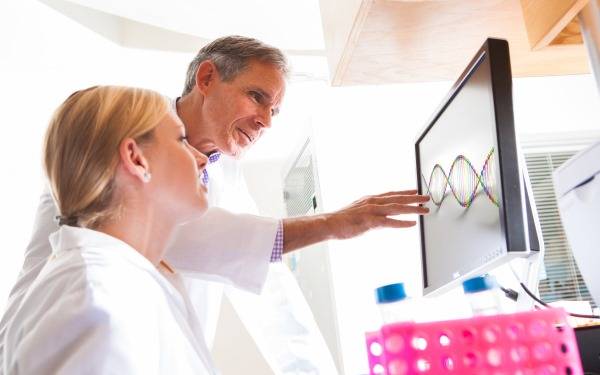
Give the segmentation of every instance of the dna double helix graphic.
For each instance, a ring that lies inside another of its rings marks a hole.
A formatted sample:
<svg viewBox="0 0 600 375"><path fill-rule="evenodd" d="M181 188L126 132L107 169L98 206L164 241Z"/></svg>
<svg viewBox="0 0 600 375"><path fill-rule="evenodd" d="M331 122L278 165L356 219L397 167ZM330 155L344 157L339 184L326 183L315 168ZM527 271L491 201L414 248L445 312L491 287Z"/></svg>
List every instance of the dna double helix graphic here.
<svg viewBox="0 0 600 375"><path fill-rule="evenodd" d="M435 205L439 207L445 199L449 188L453 196L462 207L466 208L470 207L480 190L480 186L493 204L499 207L499 203L496 186L494 147L489 152L484 162L481 172L478 173L471 162L464 155L458 155L454 160L447 175L441 165L437 164L434 166L428 182L423 174L422 177L428 194L431 196L431 200Z"/></svg>

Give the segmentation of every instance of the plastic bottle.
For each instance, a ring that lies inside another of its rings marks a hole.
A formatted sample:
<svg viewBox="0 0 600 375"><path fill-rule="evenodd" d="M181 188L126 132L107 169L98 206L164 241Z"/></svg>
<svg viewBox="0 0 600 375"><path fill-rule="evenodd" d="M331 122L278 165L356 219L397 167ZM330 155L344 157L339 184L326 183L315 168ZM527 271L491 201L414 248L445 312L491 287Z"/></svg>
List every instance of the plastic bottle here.
<svg viewBox="0 0 600 375"><path fill-rule="evenodd" d="M380 287L375 290L377 304L378 304L383 322L384 325L393 323L413 321L412 303L406 294L403 283L395 283Z"/></svg>
<svg viewBox="0 0 600 375"><path fill-rule="evenodd" d="M471 306L473 316L492 315L502 314L502 309L500 299L500 294L498 285L494 277L489 275L482 276L479 276L468 279L463 282L463 290Z"/></svg>

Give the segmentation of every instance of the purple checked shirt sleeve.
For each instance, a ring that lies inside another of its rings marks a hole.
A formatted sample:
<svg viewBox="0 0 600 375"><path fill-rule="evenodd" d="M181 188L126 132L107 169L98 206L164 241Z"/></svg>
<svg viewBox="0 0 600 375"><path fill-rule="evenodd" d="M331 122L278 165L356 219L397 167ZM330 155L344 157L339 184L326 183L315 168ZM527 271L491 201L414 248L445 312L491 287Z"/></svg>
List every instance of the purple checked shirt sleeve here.
<svg viewBox="0 0 600 375"><path fill-rule="evenodd" d="M279 221L278 227L273 248L270 260L271 263L281 262L282 261L283 249L283 240L284 236L283 229L283 225L282 221Z"/></svg>

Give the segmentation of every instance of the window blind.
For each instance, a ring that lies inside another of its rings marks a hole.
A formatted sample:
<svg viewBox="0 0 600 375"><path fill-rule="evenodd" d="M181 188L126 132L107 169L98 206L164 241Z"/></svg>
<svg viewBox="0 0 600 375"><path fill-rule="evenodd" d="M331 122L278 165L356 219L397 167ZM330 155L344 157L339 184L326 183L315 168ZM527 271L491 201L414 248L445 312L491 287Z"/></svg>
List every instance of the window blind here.
<svg viewBox="0 0 600 375"><path fill-rule="evenodd" d="M539 291L541 299L548 303L559 300L583 300L593 302L574 259L563 228L558 209L556 196L553 187L552 172L575 154L576 151L551 151L547 152L537 152L525 153L526 163L539 216L545 249L544 261L546 277L539 282Z"/></svg>

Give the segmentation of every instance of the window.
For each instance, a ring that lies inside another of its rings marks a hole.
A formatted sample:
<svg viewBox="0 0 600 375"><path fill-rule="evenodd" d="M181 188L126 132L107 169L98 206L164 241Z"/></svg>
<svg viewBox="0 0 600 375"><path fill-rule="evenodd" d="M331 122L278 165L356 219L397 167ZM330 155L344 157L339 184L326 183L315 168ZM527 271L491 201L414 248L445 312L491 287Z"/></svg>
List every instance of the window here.
<svg viewBox="0 0 600 375"><path fill-rule="evenodd" d="M578 152L578 149L567 150L563 147L558 146L542 150L535 150L525 151L525 159L539 216L545 248L544 264L546 273L542 272L539 287L540 298L546 302L551 302L559 300L584 300L593 302L574 259L563 228L558 209L552 178L552 172Z"/></svg>

